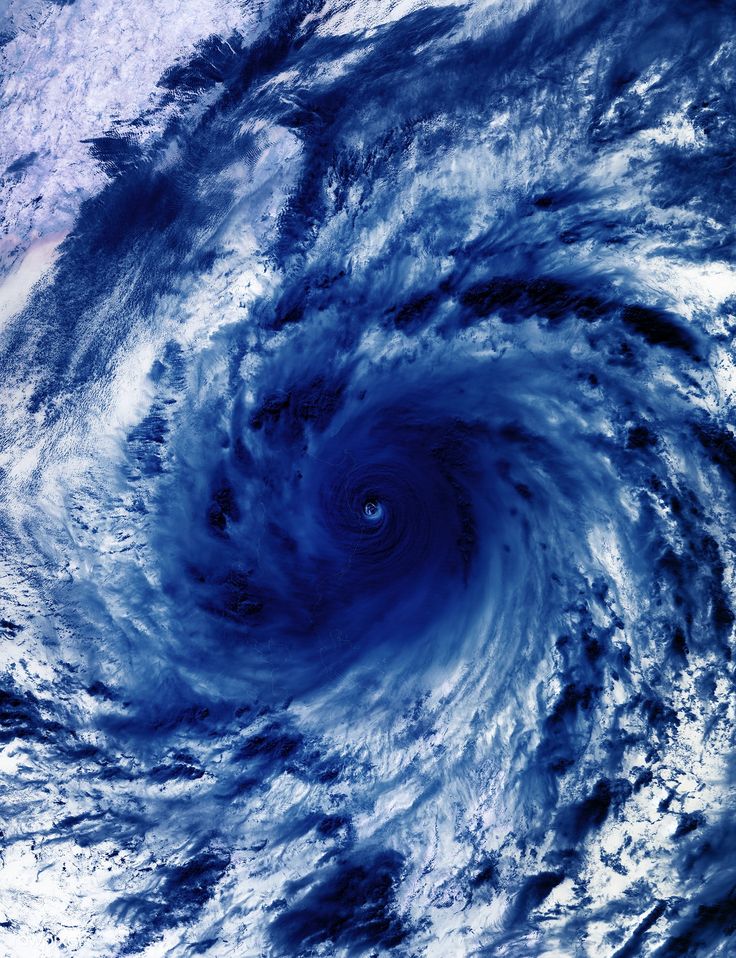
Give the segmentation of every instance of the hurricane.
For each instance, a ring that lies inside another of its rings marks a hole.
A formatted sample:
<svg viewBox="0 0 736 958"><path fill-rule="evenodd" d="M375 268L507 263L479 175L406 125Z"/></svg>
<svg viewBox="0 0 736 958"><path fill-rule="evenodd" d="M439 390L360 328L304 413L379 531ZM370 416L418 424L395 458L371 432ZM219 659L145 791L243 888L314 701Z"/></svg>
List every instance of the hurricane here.
<svg viewBox="0 0 736 958"><path fill-rule="evenodd" d="M407 958L725 958L736 950L736 842L734 838L736 401L735 150L736 8L718 0L468 0L242 0L110 4L102 0L11 0L0 16L0 555L0 776L0 953L7 955Z"/></svg>

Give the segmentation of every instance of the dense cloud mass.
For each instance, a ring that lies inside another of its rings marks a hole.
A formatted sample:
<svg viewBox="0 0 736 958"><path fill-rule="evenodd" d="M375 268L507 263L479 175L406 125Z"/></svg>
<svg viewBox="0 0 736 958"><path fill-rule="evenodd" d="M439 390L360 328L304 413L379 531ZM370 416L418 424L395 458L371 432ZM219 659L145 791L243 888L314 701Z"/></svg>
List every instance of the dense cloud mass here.
<svg viewBox="0 0 736 958"><path fill-rule="evenodd" d="M101 0L12 0L0 24L2 173L0 463L0 770L5 784L0 860L0 953L10 956L346 956L542 958L706 958L736 951L736 846L733 811L736 434L734 430L736 8L718 0L474 0L470 2L293 0L110 6Z"/></svg>

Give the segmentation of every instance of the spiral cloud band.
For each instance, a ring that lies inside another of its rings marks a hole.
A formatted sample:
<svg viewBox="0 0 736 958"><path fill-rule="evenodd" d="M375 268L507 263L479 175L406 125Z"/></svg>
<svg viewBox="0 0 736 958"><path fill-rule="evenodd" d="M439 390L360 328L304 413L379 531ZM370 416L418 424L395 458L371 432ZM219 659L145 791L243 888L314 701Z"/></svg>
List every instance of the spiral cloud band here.
<svg viewBox="0 0 736 958"><path fill-rule="evenodd" d="M734 187L736 9L715 0L336 3L309 0L131 5L13 0L2 24L2 356L0 768L4 783L0 881L0 952L9 956L485 956L539 958L729 956L736 948L736 847L734 837L734 517L736 513Z"/></svg>

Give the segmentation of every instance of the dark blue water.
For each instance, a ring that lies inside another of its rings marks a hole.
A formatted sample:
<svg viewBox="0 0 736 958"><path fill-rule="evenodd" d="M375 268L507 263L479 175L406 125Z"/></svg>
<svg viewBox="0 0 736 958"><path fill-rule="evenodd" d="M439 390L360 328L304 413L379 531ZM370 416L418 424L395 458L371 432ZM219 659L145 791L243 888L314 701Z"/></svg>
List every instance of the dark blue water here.
<svg viewBox="0 0 736 958"><path fill-rule="evenodd" d="M729 956L736 947L736 872L733 835L734 641L734 178L734 7L720 2L528 3L363 7L282 1L259 14L259 30L209 38L162 73L156 95L168 118L164 131L144 142L108 131L88 146L109 179L82 207L53 268L2 332L4 426L2 432L3 663L0 728L6 786L2 945L7 955L502 956L532 958Z"/></svg>

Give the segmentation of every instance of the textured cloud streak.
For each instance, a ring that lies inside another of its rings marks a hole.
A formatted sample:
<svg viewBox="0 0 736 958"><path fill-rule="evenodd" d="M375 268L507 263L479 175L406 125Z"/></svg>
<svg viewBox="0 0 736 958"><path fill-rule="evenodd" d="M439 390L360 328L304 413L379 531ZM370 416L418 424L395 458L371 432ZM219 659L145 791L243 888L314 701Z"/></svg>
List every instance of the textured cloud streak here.
<svg viewBox="0 0 736 958"><path fill-rule="evenodd" d="M734 590L733 263L732 123L734 16L725 4L635 3L326 5L304 1L228 14L228 34L204 36L192 53L162 65L137 137L127 129L88 137L97 177L51 267L3 329L2 445L3 647L0 730L6 791L3 944L9 954L176 955L728 955L736 884L731 851ZM6 169L19 210L36 188L30 139ZM55 51L61 22L52 15L39 30ZM5 222L19 237L30 221L10 207Z"/></svg>

